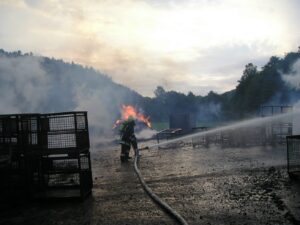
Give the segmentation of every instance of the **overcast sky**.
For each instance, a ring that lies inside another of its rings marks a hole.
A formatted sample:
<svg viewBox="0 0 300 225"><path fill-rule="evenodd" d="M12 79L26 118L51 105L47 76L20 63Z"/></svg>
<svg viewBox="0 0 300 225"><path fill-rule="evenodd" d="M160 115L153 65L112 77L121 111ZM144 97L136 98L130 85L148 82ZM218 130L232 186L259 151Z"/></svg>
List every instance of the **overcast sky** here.
<svg viewBox="0 0 300 225"><path fill-rule="evenodd" d="M31 52L40 55L58 58L94 67L112 77L114 81L130 87L145 96L152 96L156 86L161 85L167 90L174 90L186 93L191 90L196 94L204 95L211 90L220 93L233 89L241 75L245 65L250 62L256 64L259 68L265 64L272 55L282 56L288 51L297 51L300 41L300 1L296 0L167 0L85 0L0 0L0 47L8 51L20 50L24 52Z"/></svg>

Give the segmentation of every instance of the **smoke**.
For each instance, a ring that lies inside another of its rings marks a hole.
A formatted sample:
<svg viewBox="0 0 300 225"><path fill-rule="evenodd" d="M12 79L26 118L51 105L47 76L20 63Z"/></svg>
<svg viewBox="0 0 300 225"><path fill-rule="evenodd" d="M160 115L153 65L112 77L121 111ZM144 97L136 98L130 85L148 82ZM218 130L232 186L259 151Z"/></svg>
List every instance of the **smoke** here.
<svg viewBox="0 0 300 225"><path fill-rule="evenodd" d="M19 57L13 58L2 56L0 59L0 94L1 98L0 105L0 113L4 114L9 113L32 112L39 111L44 104L44 100L46 97L49 90L49 81L47 78L46 73L41 67L40 58L35 58L27 56L20 58Z"/></svg>
<svg viewBox="0 0 300 225"><path fill-rule="evenodd" d="M285 81L288 86L296 90L299 90L300 88L300 59L298 59L292 66L290 72L286 74L281 74L283 81Z"/></svg>
<svg viewBox="0 0 300 225"><path fill-rule="evenodd" d="M221 110L222 106L220 103L210 102L208 103L206 103L202 104L198 111L198 121L202 123L210 122L214 121L215 122L220 120L221 118L222 113Z"/></svg>
<svg viewBox="0 0 300 225"><path fill-rule="evenodd" d="M157 133L157 132L151 129L147 129L147 128L142 130L136 134L137 139L150 139L154 137Z"/></svg>
<svg viewBox="0 0 300 225"><path fill-rule="evenodd" d="M258 127L264 127L262 126L269 127L273 124L278 122L281 123L285 121L290 121L291 119L297 117L298 119L300 115L300 111L296 110L293 110L295 111L289 113L281 114L275 116L254 118L242 121L219 127L210 130L198 132L177 138L160 143L149 146L149 148L154 148L160 146L164 146L169 144L176 143L187 140L191 140L194 138L204 137L207 135L214 135L219 133L233 130L246 129ZM246 138L249 138L249 134L248 132L248 137Z"/></svg>
<svg viewBox="0 0 300 225"><path fill-rule="evenodd" d="M296 92L292 92L290 98L293 103L293 110L299 111L300 109L300 102L299 97L300 97L299 93L300 89L300 59L298 59L291 67L290 72L288 73L281 73L282 80L286 83L286 85L295 91ZM293 134L300 134L300 120L299 115L293 117Z"/></svg>
<svg viewBox="0 0 300 225"><path fill-rule="evenodd" d="M120 106L123 104L130 104L140 97L137 93L125 87L112 82L110 78L93 69L80 66L73 63L66 63L61 60L56 60L43 57L39 57L17 53L7 53L2 50L0 53L0 94L1 98L0 105L0 114L23 113L36 113L57 112L78 110L79 111L88 111L88 115L91 138L91 140L113 135L112 127L115 120L119 117Z"/></svg>

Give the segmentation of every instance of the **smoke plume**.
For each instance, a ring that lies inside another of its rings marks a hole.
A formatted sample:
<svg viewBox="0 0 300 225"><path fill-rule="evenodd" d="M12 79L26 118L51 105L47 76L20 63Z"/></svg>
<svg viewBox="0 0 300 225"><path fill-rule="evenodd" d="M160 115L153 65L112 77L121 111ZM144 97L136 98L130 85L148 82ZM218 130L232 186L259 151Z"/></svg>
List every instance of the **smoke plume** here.
<svg viewBox="0 0 300 225"><path fill-rule="evenodd" d="M0 105L0 113L4 114L9 113L32 112L39 111L44 107L45 99L49 90L49 80L45 71L41 67L39 58L28 57L30 56L19 58L20 57L13 58L2 56L0 62L0 94L1 98Z"/></svg>
<svg viewBox="0 0 300 225"><path fill-rule="evenodd" d="M290 72L286 74L282 74L282 79L285 81L287 85L296 90L299 90L300 88L300 60L297 60L292 66Z"/></svg>
<svg viewBox="0 0 300 225"><path fill-rule="evenodd" d="M135 92L121 85L116 84L107 76L93 69L80 66L73 63L66 63L61 60L50 59L45 57L39 57L26 54L24 55L19 52L9 53L0 50L0 94L1 98L0 105L0 114L57 112L77 110L88 111L89 125L90 129L91 139L107 136L108 133L112 133L112 127L116 119L119 118L120 109L122 104L129 104L136 101L140 96Z"/></svg>

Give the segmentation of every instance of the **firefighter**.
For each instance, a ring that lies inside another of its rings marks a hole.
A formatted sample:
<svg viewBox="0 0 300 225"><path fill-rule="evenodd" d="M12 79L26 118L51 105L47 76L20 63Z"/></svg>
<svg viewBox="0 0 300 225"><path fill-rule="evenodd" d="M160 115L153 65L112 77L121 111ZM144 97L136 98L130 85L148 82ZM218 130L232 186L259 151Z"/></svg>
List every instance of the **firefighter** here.
<svg viewBox="0 0 300 225"><path fill-rule="evenodd" d="M137 147L137 141L134 132L135 121L134 120L131 116L130 118L122 123L120 130L120 134L121 142L120 140L121 148L121 154L120 156L121 162L126 162L132 157L129 157L129 154L131 146L133 147L134 151L136 151Z"/></svg>

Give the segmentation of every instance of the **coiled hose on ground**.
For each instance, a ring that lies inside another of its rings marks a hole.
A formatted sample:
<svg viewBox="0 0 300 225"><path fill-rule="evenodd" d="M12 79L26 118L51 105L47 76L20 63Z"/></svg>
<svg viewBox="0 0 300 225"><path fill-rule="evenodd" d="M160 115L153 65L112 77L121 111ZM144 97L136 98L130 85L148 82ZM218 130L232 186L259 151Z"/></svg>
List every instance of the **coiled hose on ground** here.
<svg viewBox="0 0 300 225"><path fill-rule="evenodd" d="M139 151L138 148L135 152L134 167L134 169L136 173L143 188L146 192L153 200L155 202L162 208L178 222L179 224L184 225L188 225L188 224L182 216L173 209L165 202L158 197L151 189L146 183L144 180L138 167L138 162L140 155L139 156Z"/></svg>

